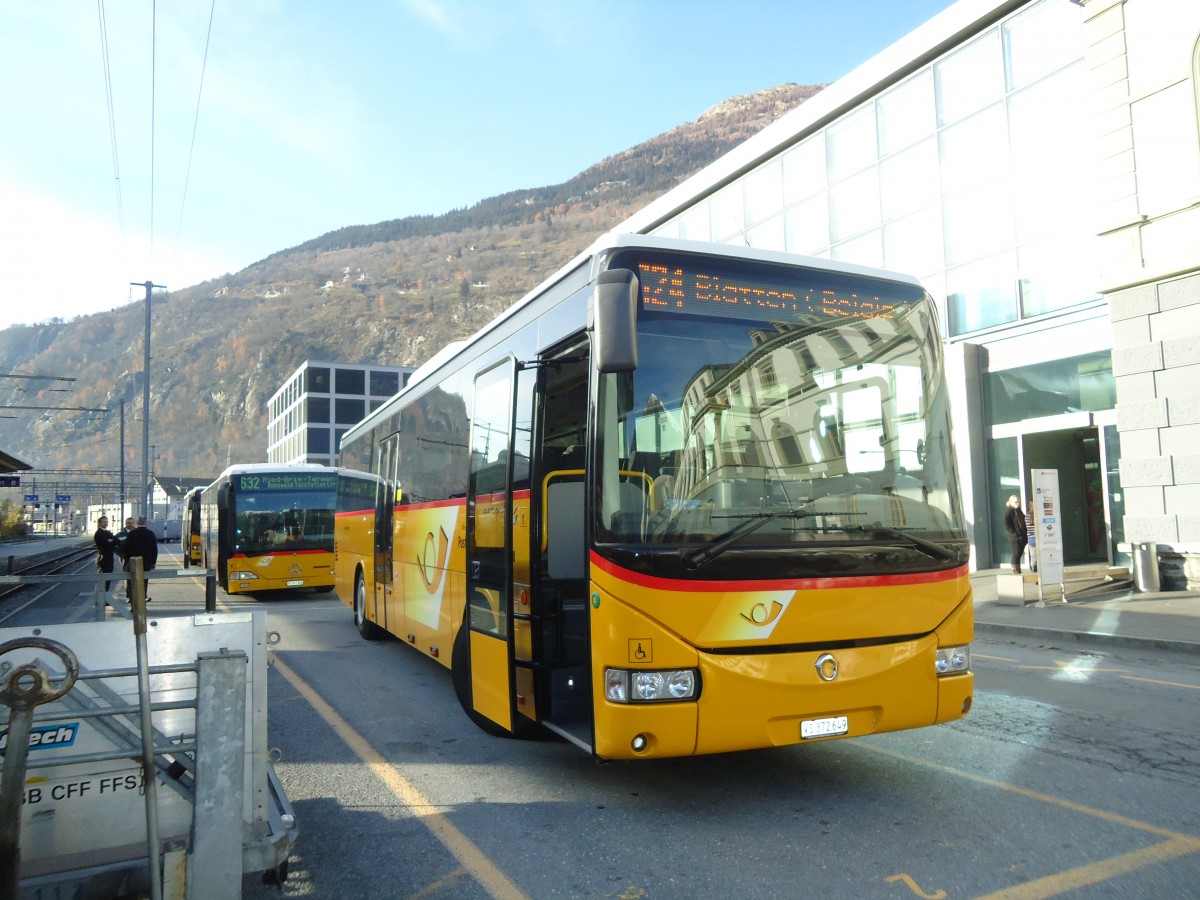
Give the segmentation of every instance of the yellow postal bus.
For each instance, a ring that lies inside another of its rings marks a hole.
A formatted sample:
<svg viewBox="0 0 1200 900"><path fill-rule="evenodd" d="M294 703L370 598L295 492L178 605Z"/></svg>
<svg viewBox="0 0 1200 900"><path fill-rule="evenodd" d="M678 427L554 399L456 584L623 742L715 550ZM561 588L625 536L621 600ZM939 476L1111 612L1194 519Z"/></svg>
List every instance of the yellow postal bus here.
<svg viewBox="0 0 1200 900"><path fill-rule="evenodd" d="M541 725L603 759L664 757L768 747L924 726L961 718L972 704L972 607L968 557L934 304L915 280L871 269L745 248L627 235L603 239L469 340L415 373L408 387L347 432L341 444L335 551L336 584L364 638L390 633L449 667L460 702L473 721L493 733L517 735Z"/></svg>
<svg viewBox="0 0 1200 900"><path fill-rule="evenodd" d="M323 592L333 591L333 543L336 470L320 465L247 464L230 467L200 493L200 534L205 566L216 570L218 583L229 594L308 588Z"/></svg>

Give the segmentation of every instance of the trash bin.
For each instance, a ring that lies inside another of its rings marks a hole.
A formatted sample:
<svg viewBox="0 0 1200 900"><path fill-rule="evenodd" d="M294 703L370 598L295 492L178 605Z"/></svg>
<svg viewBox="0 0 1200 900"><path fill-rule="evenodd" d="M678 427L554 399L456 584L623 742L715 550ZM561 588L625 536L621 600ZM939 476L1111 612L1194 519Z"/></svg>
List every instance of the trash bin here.
<svg viewBox="0 0 1200 900"><path fill-rule="evenodd" d="M1161 587L1156 543L1152 542L1134 543L1132 556L1134 585L1136 590L1140 592L1159 592Z"/></svg>

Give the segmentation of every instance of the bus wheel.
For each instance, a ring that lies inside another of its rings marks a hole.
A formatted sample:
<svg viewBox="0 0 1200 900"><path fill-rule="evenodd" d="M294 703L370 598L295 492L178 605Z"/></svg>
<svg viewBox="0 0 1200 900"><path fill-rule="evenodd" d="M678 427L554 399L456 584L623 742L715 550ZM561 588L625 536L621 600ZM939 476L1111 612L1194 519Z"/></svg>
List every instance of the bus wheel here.
<svg viewBox="0 0 1200 900"><path fill-rule="evenodd" d="M523 737L526 730L523 722L518 723L517 732L511 732L474 710L472 704L470 665L469 630L465 620L456 635L452 650L451 665L451 674L456 695L466 715L476 726L490 735L502 737Z"/></svg>
<svg viewBox="0 0 1200 900"><path fill-rule="evenodd" d="M354 608L354 624L361 636L367 640L378 640L384 636L384 632L375 623L368 620L366 616L365 607L366 598L365 593L365 580L360 572L355 579Z"/></svg>

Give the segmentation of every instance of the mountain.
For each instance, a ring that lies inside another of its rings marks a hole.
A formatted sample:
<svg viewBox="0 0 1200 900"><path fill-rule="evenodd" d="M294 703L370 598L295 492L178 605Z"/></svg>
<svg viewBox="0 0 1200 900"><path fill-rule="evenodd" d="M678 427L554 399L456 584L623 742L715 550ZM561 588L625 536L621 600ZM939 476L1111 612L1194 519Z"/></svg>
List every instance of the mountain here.
<svg viewBox="0 0 1200 900"><path fill-rule="evenodd" d="M610 228L822 89L788 84L722 102L694 120L594 165L563 184L509 192L439 216L417 216L342 228L272 255L236 273L153 298L150 417L153 472L213 478L230 462L264 461L266 454L266 401L305 358L417 366L446 343L475 332ZM44 470L116 470L121 446L118 408L124 400L127 486L140 474L145 306L139 302L72 320L13 326L0 332L0 402L14 418L0 418L0 449ZM55 391L64 384L2 376L33 373L74 378L69 393ZM109 413L12 410L15 406L66 406L109 409Z"/></svg>

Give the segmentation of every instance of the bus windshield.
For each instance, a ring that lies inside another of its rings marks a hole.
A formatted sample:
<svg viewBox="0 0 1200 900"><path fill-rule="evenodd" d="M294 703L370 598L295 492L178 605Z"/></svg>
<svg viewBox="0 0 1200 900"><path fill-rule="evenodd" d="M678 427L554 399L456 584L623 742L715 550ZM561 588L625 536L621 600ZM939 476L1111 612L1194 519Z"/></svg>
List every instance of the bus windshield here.
<svg viewBox="0 0 1200 900"><path fill-rule="evenodd" d="M639 568L677 577L778 577L923 571L965 564L968 550L949 439L949 418L941 365L941 346L931 301L919 286L802 268L744 277L739 271L671 264L640 266L639 365L633 373L603 376L598 394L597 547Z"/></svg>
<svg viewBox="0 0 1200 900"><path fill-rule="evenodd" d="M256 556L287 551L333 550L335 494L332 490L243 490L236 492L234 499L235 525L231 549L233 554Z"/></svg>

